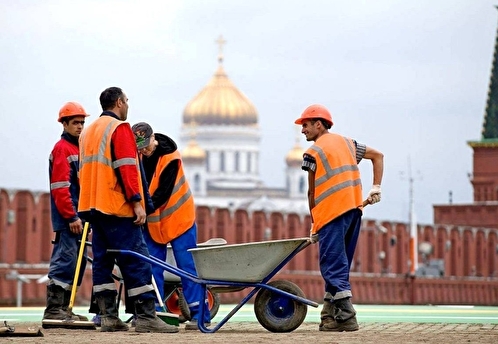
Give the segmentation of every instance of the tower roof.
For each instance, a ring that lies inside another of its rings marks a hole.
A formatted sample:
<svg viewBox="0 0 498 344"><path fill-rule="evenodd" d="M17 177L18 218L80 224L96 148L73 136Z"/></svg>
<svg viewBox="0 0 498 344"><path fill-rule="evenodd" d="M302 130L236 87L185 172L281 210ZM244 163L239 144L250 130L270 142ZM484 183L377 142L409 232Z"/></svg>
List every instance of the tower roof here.
<svg viewBox="0 0 498 344"><path fill-rule="evenodd" d="M194 139L191 139L188 143L187 148L186 146L182 152L182 158L184 161L188 161L195 162L195 161L202 162L206 157L206 153L197 143Z"/></svg>
<svg viewBox="0 0 498 344"><path fill-rule="evenodd" d="M498 31L495 40L495 46L490 79L489 86L488 95L482 131L482 139L498 139L498 71Z"/></svg>
<svg viewBox="0 0 498 344"><path fill-rule="evenodd" d="M220 45L220 52L218 57L219 65L214 75L204 88L188 103L183 112L183 124L187 125L194 122L198 125L256 125L258 121L258 116L256 108L248 98L234 85L225 72L222 64L223 60L223 56L221 52L221 46L225 42L221 36L217 41Z"/></svg>
<svg viewBox="0 0 498 344"><path fill-rule="evenodd" d="M469 146L473 148L484 147L498 147L498 31L495 38L495 43L493 59L487 100L486 107L482 129L481 137L481 141L468 141Z"/></svg>
<svg viewBox="0 0 498 344"><path fill-rule="evenodd" d="M297 132L296 137L296 139L294 147L290 150L286 156L286 160L287 166L301 166L302 164L303 159L304 149L301 147L300 142L299 132Z"/></svg>

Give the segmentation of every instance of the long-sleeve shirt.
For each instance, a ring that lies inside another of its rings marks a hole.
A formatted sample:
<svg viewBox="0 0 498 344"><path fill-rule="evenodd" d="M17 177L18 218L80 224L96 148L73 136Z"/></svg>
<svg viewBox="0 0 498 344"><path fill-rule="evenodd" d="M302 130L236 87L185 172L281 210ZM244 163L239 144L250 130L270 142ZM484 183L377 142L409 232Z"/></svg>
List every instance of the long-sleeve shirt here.
<svg viewBox="0 0 498 344"><path fill-rule="evenodd" d="M78 155L79 151L78 144L78 138L74 137L64 131L60 139L55 145L50 155L49 162L50 195L51 197L51 218L54 231L58 231L69 227L69 223L77 220L78 216L77 210L78 206L79 189L78 170Z"/></svg>
<svg viewBox="0 0 498 344"><path fill-rule="evenodd" d="M138 173L139 173L135 165L120 165L119 160L134 159L138 156L134 135L129 124L127 123L123 123L116 128L111 138L111 147L113 164L115 164L115 171L120 184L124 191L125 197L128 201L139 201L143 198L140 194ZM110 116L119 119L112 111L104 111L101 116Z"/></svg>

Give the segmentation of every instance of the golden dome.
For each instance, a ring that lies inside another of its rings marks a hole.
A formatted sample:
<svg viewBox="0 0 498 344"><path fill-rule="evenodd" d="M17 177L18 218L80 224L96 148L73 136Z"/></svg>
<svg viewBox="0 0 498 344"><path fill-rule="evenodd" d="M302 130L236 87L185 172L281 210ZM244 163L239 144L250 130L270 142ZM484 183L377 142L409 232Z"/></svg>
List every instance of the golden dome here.
<svg viewBox="0 0 498 344"><path fill-rule="evenodd" d="M300 145L299 142L296 142L295 146L290 150L286 157L286 162L288 166L300 166L302 165L304 150Z"/></svg>
<svg viewBox="0 0 498 344"><path fill-rule="evenodd" d="M208 83L186 106L183 113L183 123L187 125L193 122L199 125L226 125L230 124L239 125L256 125L258 121L258 116L256 108L252 103L230 80L224 70L222 64L222 57L220 54L219 60L220 64L214 75Z"/></svg>
<svg viewBox="0 0 498 344"><path fill-rule="evenodd" d="M199 146L195 140L190 140L188 143L187 147L182 151L182 159L188 161L203 161L206 157L206 152Z"/></svg>

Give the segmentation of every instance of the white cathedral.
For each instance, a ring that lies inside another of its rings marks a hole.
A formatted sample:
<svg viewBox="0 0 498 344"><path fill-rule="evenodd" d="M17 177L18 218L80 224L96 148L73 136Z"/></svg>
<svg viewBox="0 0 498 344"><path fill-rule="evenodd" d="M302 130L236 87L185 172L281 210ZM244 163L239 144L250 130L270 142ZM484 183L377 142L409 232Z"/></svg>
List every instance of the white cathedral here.
<svg viewBox="0 0 498 344"><path fill-rule="evenodd" d="M307 198L307 175L301 168L302 158L304 151L296 136L296 143L285 158L286 166L286 186L282 188L266 187L259 176L260 131L257 110L250 100L236 87L228 77L223 67L223 56L221 50L224 40L220 37L218 41L220 48L218 59L219 65L214 75L204 88L188 103L183 112L183 123L180 136L180 147L185 147L181 152L185 168L185 172L194 196L196 205L227 208L233 210L242 208L251 211L256 211L309 214Z"/></svg>

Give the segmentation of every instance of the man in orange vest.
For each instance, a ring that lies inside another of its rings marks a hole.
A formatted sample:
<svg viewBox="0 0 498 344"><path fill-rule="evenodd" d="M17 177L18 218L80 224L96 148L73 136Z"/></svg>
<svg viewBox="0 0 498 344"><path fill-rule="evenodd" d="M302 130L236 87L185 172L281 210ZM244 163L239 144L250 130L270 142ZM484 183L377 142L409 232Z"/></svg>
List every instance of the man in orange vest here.
<svg viewBox="0 0 498 344"><path fill-rule="evenodd" d="M87 321L86 317L73 314L67 314L76 267L79 248L78 241L82 239L83 223L77 211L80 188L78 174L78 139L84 127L85 117L89 116L78 102L68 102L60 108L58 120L63 126L63 132L60 139L55 145L50 155L49 164L51 211L52 226L55 233L54 245L50 262L48 277L46 308L42 320L65 320L70 319L74 320ZM85 270L86 260L82 260L77 285L80 286Z"/></svg>
<svg viewBox="0 0 498 344"><path fill-rule="evenodd" d="M323 105L314 104L305 109L300 118L294 123L302 126L302 133L306 136L306 140L315 142L303 155L302 169L308 172L308 198L312 224L310 241L319 243L320 270L325 283L325 292L324 304L321 315L320 331L355 331L359 329L356 317L356 312L350 300L352 296L349 273L360 229L363 205L361 180L358 164L362 159L372 160L373 170L373 186L365 203L374 204L381 200L381 184L383 173L383 154L376 150L352 139L328 132L333 124L330 113Z"/></svg>
<svg viewBox="0 0 498 344"><path fill-rule="evenodd" d="M101 322L101 331L128 331L128 326L120 320L116 303L117 292L112 273L115 263L119 266L129 298L133 301L137 318L135 332L150 332L171 333L178 332L178 327L167 324L157 317L155 307L155 294L151 279L152 273L150 264L132 257L107 253L107 249L126 249L148 256L148 251L142 233L142 228L146 220L146 203L151 198L147 198L146 187L141 176L141 167L131 126L126 122L128 110L128 97L119 87L109 87L100 94L100 101L103 111L100 117L86 128L80 136L80 178L81 188L79 200L79 212L92 226L93 276L93 290L100 310Z"/></svg>
<svg viewBox="0 0 498 344"><path fill-rule="evenodd" d="M195 207L192 194L184 173L183 164L175 142L165 134L154 133L150 125L142 121L132 126L138 149L142 155L142 159L149 190L152 200L154 212L148 215L147 222L148 231L144 231L144 235L150 254L162 261L166 261L167 243L171 244L178 268L193 275L197 275L192 255L188 250L197 246L197 229L195 221ZM185 325L185 330L198 330L200 300L205 300L203 288L198 284L186 278L181 277L182 287L184 295L190 310L191 320ZM161 267L153 266L152 270L161 296L164 300L164 271ZM203 320L205 324L210 324L210 315L206 306Z"/></svg>

